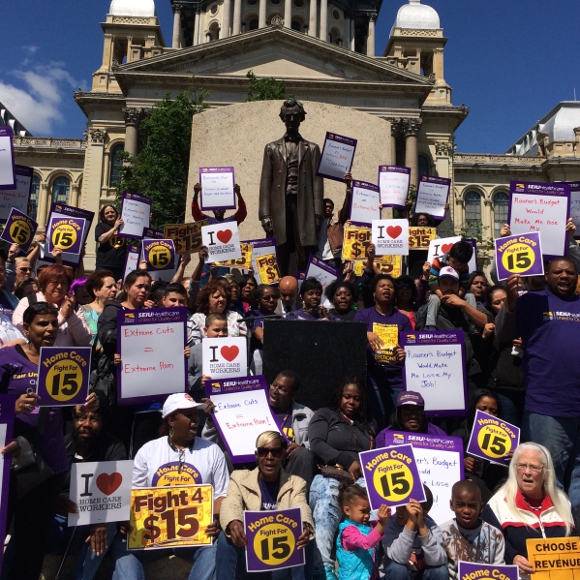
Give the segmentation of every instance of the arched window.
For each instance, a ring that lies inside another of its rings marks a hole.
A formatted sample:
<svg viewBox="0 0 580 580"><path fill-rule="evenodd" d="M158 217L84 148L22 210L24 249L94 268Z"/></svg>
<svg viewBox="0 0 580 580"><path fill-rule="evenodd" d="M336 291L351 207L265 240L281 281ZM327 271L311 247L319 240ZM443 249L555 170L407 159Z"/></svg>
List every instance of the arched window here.
<svg viewBox="0 0 580 580"><path fill-rule="evenodd" d="M494 195L493 199L494 221L494 235L496 238L501 236L501 229L504 224L507 223L509 198L508 194L504 192L499 192Z"/></svg>
<svg viewBox="0 0 580 580"><path fill-rule="evenodd" d="M65 177L59 177L53 181L51 199L53 203L60 203L64 204L68 203L69 198L70 186L70 180Z"/></svg>
<svg viewBox="0 0 580 580"><path fill-rule="evenodd" d="M424 155L418 155L418 171L419 175L431 175L431 166L429 158Z"/></svg>
<svg viewBox="0 0 580 580"><path fill-rule="evenodd" d="M124 151L124 145L120 144L115 146L112 150L110 154L110 161L111 165L110 172L109 187L115 187L121 180L121 175L120 170L123 166L123 161L119 158L119 154Z"/></svg>
<svg viewBox="0 0 580 580"><path fill-rule="evenodd" d="M302 26L300 22L297 20L292 20L291 27L293 30L301 32L300 31L302 30Z"/></svg>
<svg viewBox="0 0 580 580"><path fill-rule="evenodd" d="M210 42L215 41L219 39L220 35L220 28L218 22L213 22L210 26L208 31L206 35L209 43Z"/></svg>
<svg viewBox="0 0 580 580"><path fill-rule="evenodd" d="M32 176L31 189L29 204L28 215L35 220L37 216L38 204L40 188L40 179L37 175Z"/></svg>
<svg viewBox="0 0 580 580"><path fill-rule="evenodd" d="M259 25L259 22L257 18L256 18L249 20L249 25L248 29L250 30L254 30L258 29Z"/></svg>
<svg viewBox="0 0 580 580"><path fill-rule="evenodd" d="M465 196L465 209L466 231L466 237L471 238L476 237L482 233L482 222L481 199L480 194L474 191L469 191Z"/></svg>

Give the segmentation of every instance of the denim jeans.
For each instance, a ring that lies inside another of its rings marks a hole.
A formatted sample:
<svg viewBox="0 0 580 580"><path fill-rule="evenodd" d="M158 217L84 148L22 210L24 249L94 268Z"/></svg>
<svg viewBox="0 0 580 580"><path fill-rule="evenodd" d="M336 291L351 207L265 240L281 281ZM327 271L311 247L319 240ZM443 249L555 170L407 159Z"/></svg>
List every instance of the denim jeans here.
<svg viewBox="0 0 580 580"><path fill-rule="evenodd" d="M449 580L449 573L447 565L443 565L435 567L428 567L417 573L411 571L407 566L392 561L386 566L384 580Z"/></svg>
<svg viewBox="0 0 580 580"><path fill-rule="evenodd" d="M580 505L580 419L572 418L562 418L530 412L526 410L524 414L524 429L531 441L541 444L549 450L553 460L557 484L562 489L566 490L572 505L572 510L574 514Z"/></svg>

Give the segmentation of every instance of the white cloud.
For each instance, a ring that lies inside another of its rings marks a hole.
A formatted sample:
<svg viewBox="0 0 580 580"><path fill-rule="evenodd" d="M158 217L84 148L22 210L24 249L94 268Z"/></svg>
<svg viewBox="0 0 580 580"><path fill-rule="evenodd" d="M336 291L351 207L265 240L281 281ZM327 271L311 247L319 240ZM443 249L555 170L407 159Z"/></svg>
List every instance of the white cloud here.
<svg viewBox="0 0 580 580"><path fill-rule="evenodd" d="M38 46L30 45L26 46L26 45L22 47L24 51L28 53L31 56L35 54L39 48Z"/></svg>
<svg viewBox="0 0 580 580"><path fill-rule="evenodd" d="M64 122L62 110L63 98L70 98L71 89L75 89L81 84L70 75L62 62L51 62L45 65L36 65L25 70L15 70L10 73L22 83L11 84L0 81L0 101L31 133L39 135L51 135L53 125ZM36 53L37 46L23 47L31 54Z"/></svg>

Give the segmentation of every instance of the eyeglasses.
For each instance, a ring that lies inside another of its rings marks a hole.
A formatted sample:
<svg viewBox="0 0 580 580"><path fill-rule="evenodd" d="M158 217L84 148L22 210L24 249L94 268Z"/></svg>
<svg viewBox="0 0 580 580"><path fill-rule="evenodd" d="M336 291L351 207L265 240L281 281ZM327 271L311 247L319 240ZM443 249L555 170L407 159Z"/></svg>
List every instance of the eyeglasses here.
<svg viewBox="0 0 580 580"><path fill-rule="evenodd" d="M290 390L284 389L280 387L277 383L273 383L270 385L270 389L274 390L282 394L287 394L291 392Z"/></svg>
<svg viewBox="0 0 580 580"><path fill-rule="evenodd" d="M540 466L529 464L525 464L517 463L516 466L517 470L520 471L524 472L528 470L532 472L533 473L539 473L544 470L544 466Z"/></svg>
<svg viewBox="0 0 580 580"><path fill-rule="evenodd" d="M33 271L32 270L32 268L28 267L29 268L23 267L22 268L18 268L18 271L23 272Z"/></svg>
<svg viewBox="0 0 580 580"><path fill-rule="evenodd" d="M275 458L280 458L283 454L284 450L280 447L270 448L261 447L257 449L258 457L262 458L266 458L270 454Z"/></svg>
<svg viewBox="0 0 580 580"><path fill-rule="evenodd" d="M274 301L278 299L278 297L274 295L266 295L268 296L263 296L262 295L261 300L268 301Z"/></svg>

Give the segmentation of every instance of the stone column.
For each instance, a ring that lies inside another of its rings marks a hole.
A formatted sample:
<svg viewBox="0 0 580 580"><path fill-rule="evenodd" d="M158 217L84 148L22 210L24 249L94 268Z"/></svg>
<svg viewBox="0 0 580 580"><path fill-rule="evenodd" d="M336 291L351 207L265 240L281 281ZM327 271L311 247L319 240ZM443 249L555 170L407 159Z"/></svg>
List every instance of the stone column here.
<svg viewBox="0 0 580 580"><path fill-rule="evenodd" d="M143 115L143 109L130 107L122 109L126 125L125 150L132 156L136 156L138 153L139 125Z"/></svg>
<svg viewBox="0 0 580 580"><path fill-rule="evenodd" d="M78 207L79 205L79 188L78 184L71 184L71 193L70 197L69 204L74 207Z"/></svg>
<svg viewBox="0 0 580 580"><path fill-rule="evenodd" d="M48 187L48 183L44 180L40 185L38 205L37 216L37 221L39 225L39 229L44 230L47 218L47 212L49 196Z"/></svg>
<svg viewBox="0 0 580 580"><path fill-rule="evenodd" d="M350 48L350 13L345 12L344 25L344 31L343 46L346 48Z"/></svg>
<svg viewBox="0 0 580 580"><path fill-rule="evenodd" d="M316 37L317 33L317 18L318 4L318 0L311 0L309 5L310 9L309 14L309 27L308 32L309 36Z"/></svg>
<svg viewBox="0 0 580 580"><path fill-rule="evenodd" d="M223 14L220 38L227 38L230 36L231 16L231 0L224 0L223 5Z"/></svg>
<svg viewBox="0 0 580 580"><path fill-rule="evenodd" d="M233 18L232 31L232 35L236 35L240 33L241 27L241 0L234 0Z"/></svg>
<svg viewBox="0 0 580 580"><path fill-rule="evenodd" d="M407 118L403 120L403 130L405 137L405 165L411 169L411 176L410 183L418 187L418 139L417 139L422 123L422 119L418 118Z"/></svg>
<svg viewBox="0 0 580 580"><path fill-rule="evenodd" d="M399 118L395 118L391 117L386 119L390 122L391 128L391 164L396 166L397 162L397 139L401 133L402 127L402 120Z"/></svg>
<svg viewBox="0 0 580 580"><path fill-rule="evenodd" d="M200 26L201 14L199 10L195 12L194 23L193 41L193 45L196 46L199 44L199 30Z"/></svg>
<svg viewBox="0 0 580 580"><path fill-rule="evenodd" d="M352 51L355 51L356 42L355 33L355 21L354 14L350 22L350 47Z"/></svg>
<svg viewBox="0 0 580 580"><path fill-rule="evenodd" d="M437 80L444 80L444 48L435 48L433 52L433 71Z"/></svg>
<svg viewBox="0 0 580 580"><path fill-rule="evenodd" d="M292 0L285 0L284 7L284 26L290 28L291 28L292 20Z"/></svg>
<svg viewBox="0 0 580 580"><path fill-rule="evenodd" d="M320 0L320 29L319 38L324 41L328 42L328 19L327 15L328 7L328 0Z"/></svg>
<svg viewBox="0 0 580 580"><path fill-rule="evenodd" d="M377 16L376 13L370 15L368 27L367 48L367 56L374 57L375 55L375 24Z"/></svg>
<svg viewBox="0 0 580 580"><path fill-rule="evenodd" d="M258 27L263 29L266 25L266 4L267 0L259 0L259 22Z"/></svg>
<svg viewBox="0 0 580 580"><path fill-rule="evenodd" d="M182 7L179 5L173 5L174 15L173 24L172 47L175 49L180 48L180 42L181 20L181 13Z"/></svg>

